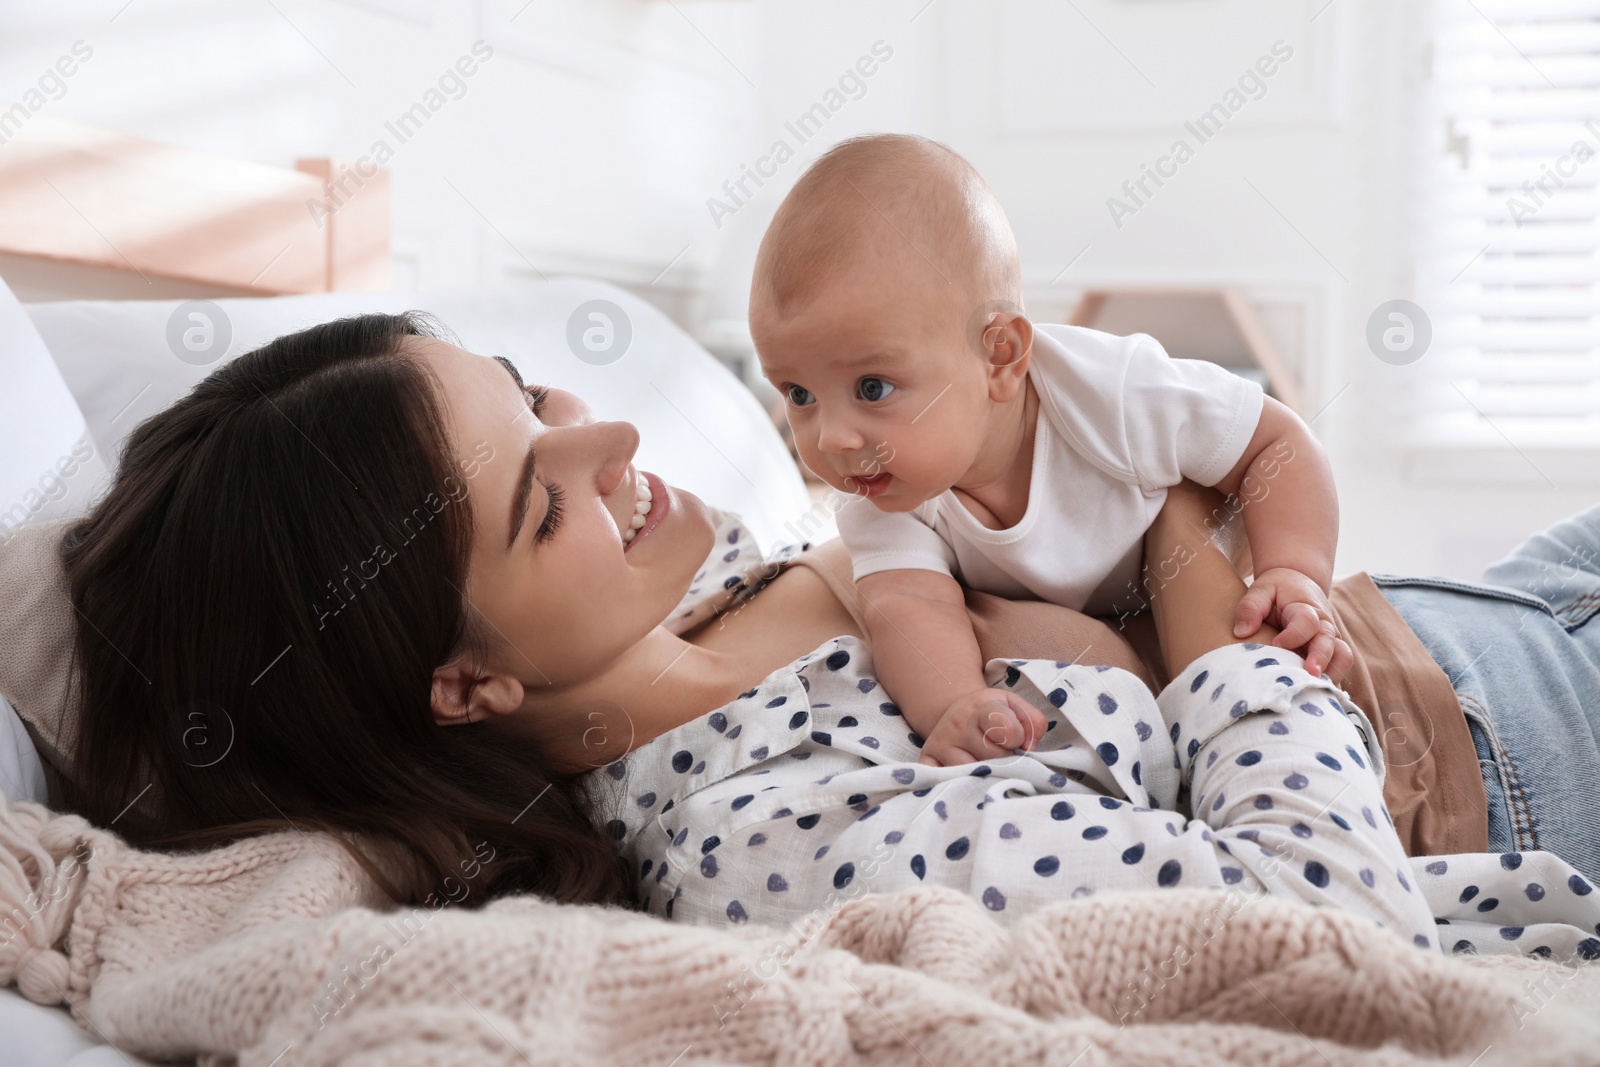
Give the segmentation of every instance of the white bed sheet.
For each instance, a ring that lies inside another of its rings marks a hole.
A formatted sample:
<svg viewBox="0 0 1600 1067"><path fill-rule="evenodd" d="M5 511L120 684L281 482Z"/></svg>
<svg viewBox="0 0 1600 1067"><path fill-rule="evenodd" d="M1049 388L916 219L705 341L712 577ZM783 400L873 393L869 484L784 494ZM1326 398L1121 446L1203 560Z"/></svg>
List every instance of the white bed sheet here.
<svg viewBox="0 0 1600 1067"><path fill-rule="evenodd" d="M129 1064L146 1065L152 1062L98 1040L77 1025L64 1008L48 1008L28 1001L12 988L0 989L0 1067L125 1067Z"/></svg>
<svg viewBox="0 0 1600 1067"><path fill-rule="evenodd" d="M10 987L0 989L0 1067L109 1067L113 1065L146 1064L146 1060L119 1052L79 1027L64 1007L48 1007L32 1003ZM0 789L10 801L29 800L43 803L47 797L42 765L20 718L8 702L0 696Z"/></svg>

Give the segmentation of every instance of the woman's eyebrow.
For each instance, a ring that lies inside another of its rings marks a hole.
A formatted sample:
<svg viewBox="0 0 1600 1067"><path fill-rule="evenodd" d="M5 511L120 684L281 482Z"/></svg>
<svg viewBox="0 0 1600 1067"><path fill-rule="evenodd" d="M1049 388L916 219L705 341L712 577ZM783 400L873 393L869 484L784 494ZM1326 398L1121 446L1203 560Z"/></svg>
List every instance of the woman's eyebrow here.
<svg viewBox="0 0 1600 1067"><path fill-rule="evenodd" d="M498 355L490 357L503 366L519 388L525 388L524 382L517 368L508 358Z"/></svg>

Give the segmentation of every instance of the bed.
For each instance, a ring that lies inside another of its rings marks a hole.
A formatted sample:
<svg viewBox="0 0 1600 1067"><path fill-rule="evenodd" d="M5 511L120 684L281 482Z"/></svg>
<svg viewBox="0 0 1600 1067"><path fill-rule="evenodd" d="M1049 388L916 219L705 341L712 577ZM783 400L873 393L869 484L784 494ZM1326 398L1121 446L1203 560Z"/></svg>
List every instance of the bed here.
<svg viewBox="0 0 1600 1067"><path fill-rule="evenodd" d="M347 961L387 919L355 892L354 864L319 836L287 831L211 853L159 858L170 876L150 877L137 857L120 872L106 832L91 829L105 884L120 895L116 930L92 926L83 942L101 954L93 1006L109 1032L153 1049L248 1048L247 1062L268 1065L296 1046L313 1062L339 1062L360 1052L370 1063L493 1062L515 1067L531 1048L542 1062L897 1062L1022 1064L1079 1061L1090 1046L1112 1054L1095 1062L1588 1063L1599 1034L1600 971L1515 956L1466 961L1415 951L1352 915L1265 898L1224 916L1225 891L1190 890L1120 893L1056 904L1009 932L972 899L941 886L862 896L821 917L815 950L760 979L757 998L729 997L787 942L805 931L715 930L625 913L506 897L484 912L433 916L429 931L323 1031L301 1019L301 972L262 964L263 949ZM707 499L743 514L768 546L802 526L811 506L799 475L758 404L723 367L650 306L600 281L561 278L515 299L456 293L315 295L216 301L202 309L230 338L209 364L177 357L167 327L197 310L182 302L69 302L22 307L0 288L1 434L26 422L32 435L0 439L0 490L34 492L59 514L87 504L130 428L220 362L281 331L354 311L424 307L437 313L472 350L509 356L529 380L560 383L585 395L601 418L626 418L640 426L642 462ZM63 1009L43 1007L0 989L0 1063L49 1067L145 1062L82 1031ZM616 360L587 362L568 345L597 312L629 327L630 345ZM202 980L198 954L169 967L162 954L220 930L232 931L213 958L225 986ZM527 981L487 983L506 994L482 1012L483 988L454 1000L433 996L440 981L468 984L509 964ZM0 731L0 776L9 791L38 790L13 732ZM16 808L6 814L0 851L43 843L46 834L19 833ZM239 1005L291 1005L256 1034ZM106 462L63 472L50 457L75 456L86 443ZM225 869L234 892L200 921L194 905L214 897ZM50 834L55 865L79 846L70 834ZM1196 936L1195 965L1167 967ZM509 1042L504 1027L537 1024ZM100 898L87 919L111 914ZM1138 1012L1118 1017L1135 993Z"/></svg>

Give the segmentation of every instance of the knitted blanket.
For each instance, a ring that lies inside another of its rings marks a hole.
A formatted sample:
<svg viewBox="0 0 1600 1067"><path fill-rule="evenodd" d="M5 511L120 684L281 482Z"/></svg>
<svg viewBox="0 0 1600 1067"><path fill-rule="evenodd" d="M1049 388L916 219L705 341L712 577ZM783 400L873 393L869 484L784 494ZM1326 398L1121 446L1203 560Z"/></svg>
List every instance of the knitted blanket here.
<svg viewBox="0 0 1600 1067"><path fill-rule="evenodd" d="M928 888L853 898L784 928L690 928L614 907L558 905L527 897L501 898L476 911L455 907L385 910L377 886L329 835L288 831L182 856L139 851L77 817L0 801L0 977L40 1004L66 1003L82 1026L122 1049L151 1057L196 1057L204 1064L598 1064L1122 1064L1594 1064L1600 1054L1600 966L1513 958L1450 959L1422 951L1366 922L1332 910L1202 889L1111 894L1053 905L1003 928L974 901L949 889ZM451 897L464 900L481 868L471 861Z"/></svg>

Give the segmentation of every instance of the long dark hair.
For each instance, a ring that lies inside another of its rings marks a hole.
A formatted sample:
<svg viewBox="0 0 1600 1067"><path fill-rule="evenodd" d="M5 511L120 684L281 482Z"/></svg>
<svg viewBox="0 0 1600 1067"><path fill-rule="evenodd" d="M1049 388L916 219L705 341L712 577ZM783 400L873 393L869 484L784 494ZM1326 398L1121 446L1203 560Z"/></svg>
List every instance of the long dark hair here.
<svg viewBox="0 0 1600 1067"><path fill-rule="evenodd" d="M441 727L431 717L430 692L434 668L484 647L464 596L474 526L432 373L407 349L412 337L444 335L431 318L415 313L350 317L285 336L218 368L185 397L132 432L111 490L63 539L61 554L77 615L76 658L82 709L67 803L86 818L146 847L197 847L291 825L332 830L378 876L372 851L385 853L404 874L379 881L401 904L446 897L474 907L503 892L532 891L561 901L618 902L628 882L613 844L595 826L576 780L553 767L535 745L481 723Z"/></svg>

